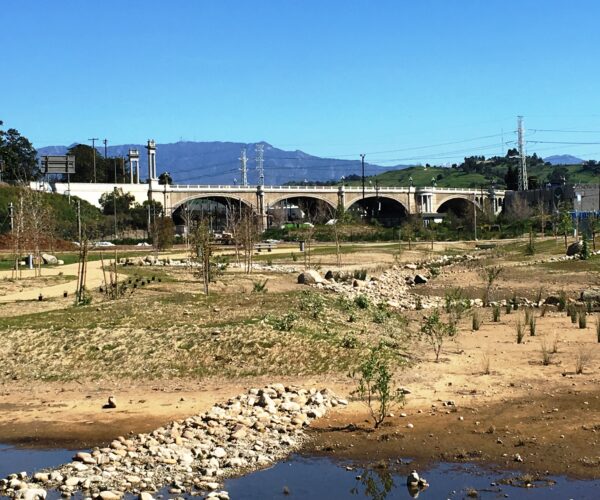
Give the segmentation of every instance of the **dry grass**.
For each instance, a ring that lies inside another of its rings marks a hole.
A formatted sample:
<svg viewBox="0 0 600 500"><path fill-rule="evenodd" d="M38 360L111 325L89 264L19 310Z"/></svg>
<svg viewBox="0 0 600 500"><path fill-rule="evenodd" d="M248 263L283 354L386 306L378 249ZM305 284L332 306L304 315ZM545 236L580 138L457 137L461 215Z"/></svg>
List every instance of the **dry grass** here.
<svg viewBox="0 0 600 500"><path fill-rule="evenodd" d="M575 374L582 374L589 365L592 359L592 355L590 351L584 347L580 347L578 351L575 356Z"/></svg>

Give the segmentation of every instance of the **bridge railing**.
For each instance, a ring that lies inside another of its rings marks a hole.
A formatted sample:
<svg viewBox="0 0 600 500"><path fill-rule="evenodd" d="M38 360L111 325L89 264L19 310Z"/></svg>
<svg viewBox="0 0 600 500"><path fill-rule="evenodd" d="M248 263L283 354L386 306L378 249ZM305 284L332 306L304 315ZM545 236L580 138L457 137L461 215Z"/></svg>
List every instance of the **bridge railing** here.
<svg viewBox="0 0 600 500"><path fill-rule="evenodd" d="M169 191L233 191L256 192L257 186L221 185L188 185L171 185L168 187ZM279 186L269 185L262 188L266 191L279 191L302 192L312 191L335 192L339 190L340 186ZM481 189L468 188L446 187L422 186L424 187L410 187L411 192L419 192L423 191L443 193L446 192L458 192L478 195L482 193ZM409 187L392 187L386 186L376 187L372 186L365 186L365 192L373 193L380 192L409 192ZM344 186L345 192L362 192L362 186ZM496 194L504 195L504 190L496 190ZM485 189L482 194L488 194Z"/></svg>

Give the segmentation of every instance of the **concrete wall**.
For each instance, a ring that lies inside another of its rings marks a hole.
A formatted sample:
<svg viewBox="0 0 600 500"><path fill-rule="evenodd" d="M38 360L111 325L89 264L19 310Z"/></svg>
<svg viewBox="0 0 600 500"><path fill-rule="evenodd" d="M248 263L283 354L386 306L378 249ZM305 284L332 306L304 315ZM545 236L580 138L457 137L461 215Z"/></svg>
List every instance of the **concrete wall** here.
<svg viewBox="0 0 600 500"><path fill-rule="evenodd" d="M148 184L123 184L101 183L71 183L71 189L72 195L82 199L97 207L100 207L99 198L105 193L113 191L115 187L122 189L124 193L131 193L134 197L136 202L140 204L148 200ZM33 189L67 195L69 188L69 184L65 183L55 183L51 184L45 183L33 182L29 185Z"/></svg>

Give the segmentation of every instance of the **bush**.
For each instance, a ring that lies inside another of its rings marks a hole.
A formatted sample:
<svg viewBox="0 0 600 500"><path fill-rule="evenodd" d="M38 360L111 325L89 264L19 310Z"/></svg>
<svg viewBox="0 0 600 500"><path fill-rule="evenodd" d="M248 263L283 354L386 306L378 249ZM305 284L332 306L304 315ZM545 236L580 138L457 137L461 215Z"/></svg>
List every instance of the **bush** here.
<svg viewBox="0 0 600 500"><path fill-rule="evenodd" d="M383 346L379 346L371 349L367 359L358 367L358 385L356 391L363 402L367 405L374 423L374 427L377 428L382 424L389 414L393 406L404 402L404 394L398 389L394 390L392 386L392 377L389 359ZM355 379L355 373L351 375Z"/></svg>
<svg viewBox="0 0 600 500"><path fill-rule="evenodd" d="M558 305L558 311L564 311L566 307L567 303L567 296L566 291L562 290L559 292Z"/></svg>
<svg viewBox="0 0 600 500"><path fill-rule="evenodd" d="M387 309L384 304L380 304L375 311L373 315L373 322L376 323L381 324L385 324L390 317L390 313Z"/></svg>
<svg viewBox="0 0 600 500"><path fill-rule="evenodd" d="M268 279L265 279L265 280L261 282L260 280L255 282L253 282L253 288L252 292L255 293L266 293L267 291L266 284L267 286Z"/></svg>
<svg viewBox="0 0 600 500"><path fill-rule="evenodd" d="M500 311L500 307L496 305L496 306L493 307L492 312L492 318L493 322L499 322L501 313Z"/></svg>
<svg viewBox="0 0 600 500"><path fill-rule="evenodd" d="M348 349L354 349L358 346L358 341L355 335L351 334L346 334L342 339L340 343L341 347Z"/></svg>
<svg viewBox="0 0 600 500"><path fill-rule="evenodd" d="M480 328L482 321L478 310L476 308L473 312L472 319L472 330L477 332Z"/></svg>
<svg viewBox="0 0 600 500"><path fill-rule="evenodd" d="M279 318L272 319L272 324L275 329L279 331L284 331L288 332L292 330L294 324L298 318L297 313L291 312Z"/></svg>
<svg viewBox="0 0 600 500"><path fill-rule="evenodd" d="M453 337L456 333L456 325L451 321L444 323L440 318L439 311L435 310L431 315L425 318L420 330L421 335L431 346L435 355L435 361L438 362L440 353L444 342L446 338Z"/></svg>
<svg viewBox="0 0 600 500"><path fill-rule="evenodd" d="M322 312L324 311L325 305L323 297L318 293L306 290L307 291L303 291L300 300L300 310L309 312L313 319L318 319Z"/></svg>
<svg viewBox="0 0 600 500"><path fill-rule="evenodd" d="M363 269L354 270L353 273L353 278L359 280L363 281L366 280L367 274L367 270L363 268Z"/></svg>
<svg viewBox="0 0 600 500"><path fill-rule="evenodd" d="M361 309L368 309L370 304L367 296L363 294L361 294L356 296L354 300L354 304Z"/></svg>

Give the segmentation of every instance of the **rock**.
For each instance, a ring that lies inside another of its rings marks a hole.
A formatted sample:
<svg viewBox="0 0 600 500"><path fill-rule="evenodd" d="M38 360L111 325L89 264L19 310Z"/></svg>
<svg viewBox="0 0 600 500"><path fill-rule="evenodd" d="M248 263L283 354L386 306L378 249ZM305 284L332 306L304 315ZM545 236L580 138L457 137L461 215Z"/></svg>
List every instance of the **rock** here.
<svg viewBox="0 0 600 500"><path fill-rule="evenodd" d="M46 490L39 488L29 488L25 490L21 490L20 494L16 497L25 500L42 500L46 498L47 494Z"/></svg>
<svg viewBox="0 0 600 500"><path fill-rule="evenodd" d="M424 284L428 282L428 280L424 275L418 274L414 276L414 283L417 284Z"/></svg>
<svg viewBox="0 0 600 500"><path fill-rule="evenodd" d="M323 279L330 280L334 279L334 275L333 271L329 270L330 271L327 271Z"/></svg>
<svg viewBox="0 0 600 500"><path fill-rule="evenodd" d="M212 451L211 456L218 459L223 458L228 455L224 448L220 447L217 447Z"/></svg>
<svg viewBox="0 0 600 500"><path fill-rule="evenodd" d="M410 264L405 264L405 269L414 270L415 270L419 267L415 264L412 264L408 263Z"/></svg>
<svg viewBox="0 0 600 500"><path fill-rule="evenodd" d="M566 251L566 255L569 256L573 256L578 255L582 251L583 245L581 241L576 241L578 242L571 243L568 247Z"/></svg>
<svg viewBox="0 0 600 500"><path fill-rule="evenodd" d="M57 261L57 265L64 265L64 260L58 259Z"/></svg>
<svg viewBox="0 0 600 500"><path fill-rule="evenodd" d="M323 283L323 279L319 273L315 270L306 270L299 275L297 281L300 284L304 284L309 285Z"/></svg>
<svg viewBox="0 0 600 500"><path fill-rule="evenodd" d="M56 256L50 254L44 253L41 256L43 263L47 265L56 265L58 264L58 260Z"/></svg>
<svg viewBox="0 0 600 500"><path fill-rule="evenodd" d="M122 498L122 494L119 492L115 491L105 490L106 491L101 491L95 498L98 500L119 500Z"/></svg>
<svg viewBox="0 0 600 500"><path fill-rule="evenodd" d="M558 296L550 295L545 299L544 304L551 305L557 305L560 303L560 299Z"/></svg>
<svg viewBox="0 0 600 500"><path fill-rule="evenodd" d="M152 494L148 492L141 492L138 496L138 500L154 500L154 498Z"/></svg>
<svg viewBox="0 0 600 500"><path fill-rule="evenodd" d="M598 288L591 288L581 292L581 300L585 302L591 301L593 302L600 303L600 289Z"/></svg>
<svg viewBox="0 0 600 500"><path fill-rule="evenodd" d="M410 486L418 486L419 481L420 479L418 474L416 470L412 470L407 477L407 485Z"/></svg>

